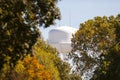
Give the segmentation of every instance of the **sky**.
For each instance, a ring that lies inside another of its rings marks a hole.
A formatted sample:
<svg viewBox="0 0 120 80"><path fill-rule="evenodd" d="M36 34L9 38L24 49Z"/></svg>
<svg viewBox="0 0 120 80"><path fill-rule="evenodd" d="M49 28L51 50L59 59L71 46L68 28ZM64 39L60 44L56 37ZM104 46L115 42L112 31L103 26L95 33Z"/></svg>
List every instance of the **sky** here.
<svg viewBox="0 0 120 80"><path fill-rule="evenodd" d="M53 25L48 28L40 28L41 31L44 39L47 40L48 36L48 32L52 29L56 27L63 26L70 26L78 29L80 27L80 23L84 23L86 21L90 19L92 19L96 16L109 16L113 15L115 16L120 13L120 0L62 0L58 2L57 5L59 7L61 14L61 20L59 21L57 20L55 25Z"/></svg>

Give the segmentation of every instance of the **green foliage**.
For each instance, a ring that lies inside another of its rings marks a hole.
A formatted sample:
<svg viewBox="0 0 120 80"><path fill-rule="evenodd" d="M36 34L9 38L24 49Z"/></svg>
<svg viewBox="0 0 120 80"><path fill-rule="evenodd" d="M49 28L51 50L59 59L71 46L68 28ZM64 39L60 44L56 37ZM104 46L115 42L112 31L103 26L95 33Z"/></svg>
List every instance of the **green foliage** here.
<svg viewBox="0 0 120 80"><path fill-rule="evenodd" d="M56 49L55 49L51 47L42 40L38 40L38 44L37 42L34 48L35 54L36 54L38 58L40 63L45 66L45 68L49 70L50 71L52 75L52 79L55 80L70 80L70 73L69 75L70 71L70 68L68 64L69 63L64 62L58 57Z"/></svg>
<svg viewBox="0 0 120 80"><path fill-rule="evenodd" d="M102 55L100 56L105 58L103 60L101 59L100 65L98 67L94 73L95 73L92 79L90 80L114 80L112 79L117 80L119 80L120 78L120 63L119 65L120 57L120 44L116 44L112 49L108 51L108 54Z"/></svg>
<svg viewBox="0 0 120 80"><path fill-rule="evenodd" d="M120 57L120 31L119 33L120 28L120 24L119 19L120 21L120 15L118 15L115 19L113 23L113 24L115 28L116 39L115 40L115 44L112 44L112 47L107 50L106 49L106 54L101 54L100 57L100 64L97 69L96 69L94 73L95 73L92 79L90 80L119 80L120 78L120 63L119 65Z"/></svg>
<svg viewBox="0 0 120 80"><path fill-rule="evenodd" d="M119 15L115 17L114 16L106 17L107 16L101 17L96 17L93 19L89 20L84 23L82 23L79 29L73 37L72 40L72 46L73 48L71 54L70 52L70 57L72 57L74 61L74 62L77 66L77 72L80 72L80 74L85 73L83 72L95 65L103 65L106 67L102 68L103 71L97 73L100 74L102 72L106 74L106 70L105 72L104 69L108 68L111 63L112 62L108 60L107 62L103 60L105 58L106 60L106 57L101 55L107 55L108 58L111 59L115 59L115 57L114 56L108 57L108 53L110 55L112 55L108 52L120 41L120 19ZM79 53L82 56L80 57L79 58ZM103 79L98 79L101 80L105 80ZM113 55L117 56L116 54ZM119 66L118 64L115 65ZM97 67L100 68L100 66ZM75 53L77 52L78 54ZM108 80L110 79L105 79ZM102 60L102 64L101 62ZM110 70L112 70L111 68ZM97 78L96 80L98 80Z"/></svg>
<svg viewBox="0 0 120 80"><path fill-rule="evenodd" d="M0 59L0 70L7 61L6 62L6 57L10 57L9 62L11 67L13 67L19 59L21 59L25 56L30 53L32 54L32 48L33 46L36 42L38 37L40 37L40 34L38 26L42 26L47 27L51 25L52 24L54 24L54 20L56 19L60 19L60 13L58 8L56 5L58 1L59 0L0 0L0 56L1 54Z"/></svg>

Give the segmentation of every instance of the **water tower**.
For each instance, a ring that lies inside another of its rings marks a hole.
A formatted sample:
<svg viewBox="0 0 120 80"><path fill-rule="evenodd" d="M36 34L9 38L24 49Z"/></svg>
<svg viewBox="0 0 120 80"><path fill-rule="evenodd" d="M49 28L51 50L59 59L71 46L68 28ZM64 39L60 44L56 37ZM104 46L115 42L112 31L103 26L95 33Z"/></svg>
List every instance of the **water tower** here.
<svg viewBox="0 0 120 80"><path fill-rule="evenodd" d="M77 29L72 27L66 26L60 26L62 27L57 27L49 31L48 38L48 42L50 45L58 50L58 52L63 53L69 53L71 50L71 39L73 34L76 34L74 33L78 30Z"/></svg>

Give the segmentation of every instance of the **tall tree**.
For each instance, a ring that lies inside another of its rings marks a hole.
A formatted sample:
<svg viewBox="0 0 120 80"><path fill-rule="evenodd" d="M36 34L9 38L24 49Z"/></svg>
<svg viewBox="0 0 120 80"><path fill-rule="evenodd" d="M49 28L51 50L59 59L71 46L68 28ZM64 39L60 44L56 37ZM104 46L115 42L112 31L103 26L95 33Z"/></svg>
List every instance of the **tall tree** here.
<svg viewBox="0 0 120 80"><path fill-rule="evenodd" d="M113 23L115 28L116 40L116 44L115 44L110 48L108 50L107 49L105 54L101 54L100 57L100 64L95 71L92 79L90 80L119 80L120 78L120 62L119 64L120 58L120 15L118 15L115 19Z"/></svg>
<svg viewBox="0 0 120 80"><path fill-rule="evenodd" d="M22 58L27 54L32 53L32 47L35 43L40 35L39 29L38 26L41 26L48 27L52 24L54 24L55 19L60 19L60 13L58 8L56 5L58 1L59 0L0 0L0 66L1 64L0 69L4 66L2 65L7 62L12 63L11 66L15 65L17 60Z"/></svg>
<svg viewBox="0 0 120 80"><path fill-rule="evenodd" d="M118 33L120 28L118 27L120 27L119 23L120 25L119 19L119 15L116 17L112 16L108 17L104 16L105 17L96 17L93 19L89 20L84 23L82 23L79 29L73 37L72 40L72 46L73 48L71 54L70 52L70 57L74 59L73 60L77 67L75 68L77 68L77 72L80 72L81 75L83 73L95 65L99 65L102 58L103 57L99 57L101 56L99 55L106 54L108 50L112 48L113 46L117 44L118 41L120 41L120 39L118 39L120 36Z"/></svg>

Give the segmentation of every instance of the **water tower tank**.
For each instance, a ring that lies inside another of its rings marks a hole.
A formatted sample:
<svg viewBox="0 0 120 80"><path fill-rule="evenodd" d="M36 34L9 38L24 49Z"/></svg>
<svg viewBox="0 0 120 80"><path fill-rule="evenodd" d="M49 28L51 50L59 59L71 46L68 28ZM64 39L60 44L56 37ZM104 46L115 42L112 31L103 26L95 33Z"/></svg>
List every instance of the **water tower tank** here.
<svg viewBox="0 0 120 80"><path fill-rule="evenodd" d="M71 51L71 41L72 35L78 30L76 28L65 26L60 26L62 27L58 27L51 30L50 31L48 35L48 42L51 46L56 48L60 53L67 53Z"/></svg>

